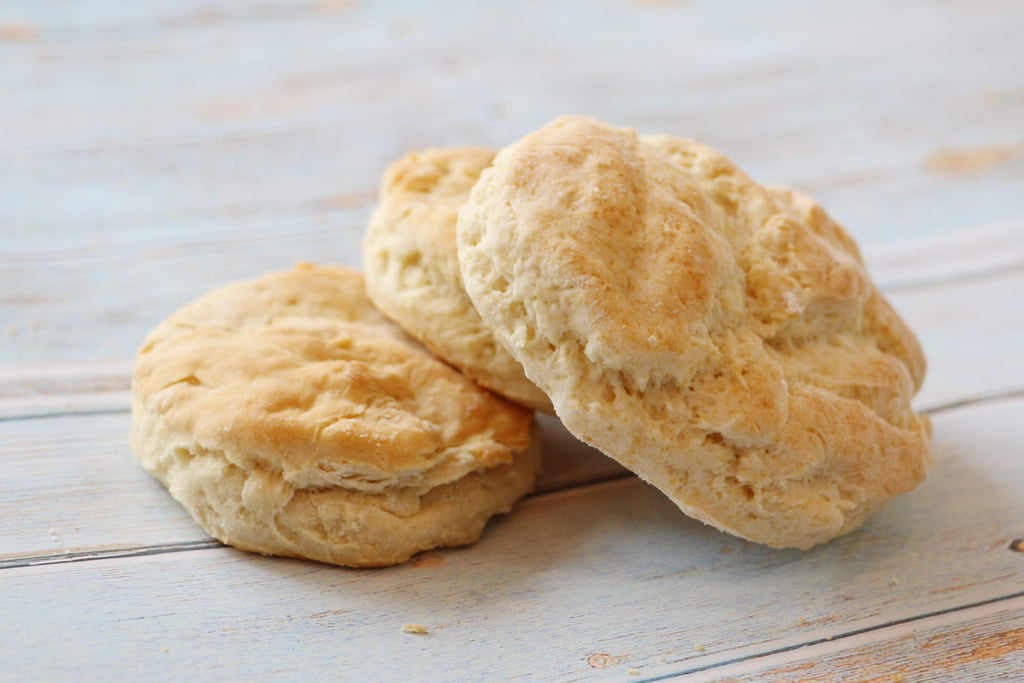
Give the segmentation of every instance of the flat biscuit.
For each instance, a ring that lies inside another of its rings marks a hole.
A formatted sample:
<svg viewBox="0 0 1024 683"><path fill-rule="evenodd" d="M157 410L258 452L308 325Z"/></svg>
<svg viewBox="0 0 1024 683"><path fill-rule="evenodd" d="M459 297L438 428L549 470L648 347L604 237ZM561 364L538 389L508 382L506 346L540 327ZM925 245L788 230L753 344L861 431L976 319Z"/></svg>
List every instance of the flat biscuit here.
<svg viewBox="0 0 1024 683"><path fill-rule="evenodd" d="M489 516L506 511L533 487L539 466L539 441L532 426L532 413L480 388L413 341L379 314L365 296L362 276L348 269L302 265L294 269L219 288L178 311L152 331L139 351L133 375L132 446L141 463L162 482L207 532L224 542L246 550L352 566L394 565L425 549L477 541Z"/></svg>
<svg viewBox="0 0 1024 683"><path fill-rule="evenodd" d="M547 396L527 379L520 364L495 339L483 323L464 290L458 265L455 233L457 214L483 169L489 165L496 151L485 148L446 148L412 152L389 167L382 180L378 205L371 218L364 242L364 269L369 297L382 312L410 334L482 386L529 407L552 413L553 409Z"/></svg>
<svg viewBox="0 0 1024 683"><path fill-rule="evenodd" d="M588 119L564 116L502 151L476 184L458 219L459 259L467 291L487 324L523 365L528 376L549 395L566 428L663 490L685 513L732 534L773 546L807 548L853 529L891 497L917 486L930 466L930 422L911 410L910 400L923 379L925 361L915 338L870 281L853 240L812 201L794 191L763 189L721 154L690 141L638 135Z"/></svg>

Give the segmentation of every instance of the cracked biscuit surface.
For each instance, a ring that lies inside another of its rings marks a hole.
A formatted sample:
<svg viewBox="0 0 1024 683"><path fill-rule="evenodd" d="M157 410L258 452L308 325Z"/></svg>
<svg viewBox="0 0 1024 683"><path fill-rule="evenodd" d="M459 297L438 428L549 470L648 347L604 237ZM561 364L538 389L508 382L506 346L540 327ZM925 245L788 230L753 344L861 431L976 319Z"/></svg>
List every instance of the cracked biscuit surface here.
<svg viewBox="0 0 1024 683"><path fill-rule="evenodd" d="M810 199L792 190L762 188L722 155L695 142L622 130L582 117L562 117L502 151L475 186L458 219L458 255L466 289L486 323L550 397L565 427L662 490L687 514L730 533L773 546L808 548L855 528L893 496L914 488L930 466L930 423L909 405L924 376L925 361L915 337L871 283L852 238Z"/></svg>
<svg viewBox="0 0 1024 683"><path fill-rule="evenodd" d="M412 152L390 166L382 179L378 205L370 221L364 242L364 267L368 296L383 313L410 334L482 386L529 407L550 413L554 411L547 396L527 379L520 364L497 341L485 325L464 290L458 265L455 233L457 214L483 169L490 165L496 151L488 148L442 148Z"/></svg>
<svg viewBox="0 0 1024 683"><path fill-rule="evenodd" d="M348 269L300 264L297 268L216 289L169 317L150 334L138 354L133 374L132 445L137 456L206 531L226 543L259 553L300 557L349 566L380 566L398 563L425 549L475 542L491 514L504 512L533 487L539 467L539 441L532 425L532 413L472 384L382 317L365 296L362 275Z"/></svg>

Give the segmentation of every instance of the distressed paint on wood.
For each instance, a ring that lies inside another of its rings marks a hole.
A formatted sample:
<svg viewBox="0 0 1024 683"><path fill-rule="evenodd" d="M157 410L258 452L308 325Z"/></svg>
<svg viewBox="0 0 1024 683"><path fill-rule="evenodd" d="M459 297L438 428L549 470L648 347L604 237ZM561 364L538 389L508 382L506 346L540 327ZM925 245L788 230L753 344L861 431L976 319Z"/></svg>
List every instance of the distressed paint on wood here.
<svg viewBox="0 0 1024 683"><path fill-rule="evenodd" d="M528 498L515 514L492 522L480 543L468 548L434 552L405 566L379 571L348 570L219 549L0 570L0 606L8 617L0 626L14 670L30 675L46 662L57 676L84 666L113 667L123 676L180 674L189 670L247 676L269 666L283 639L290 643L287 656L274 663L296 676L329 670L341 652L355 679L373 672L383 651L391 652L388 673L396 678L484 678L581 679L597 674L623 676L627 668L685 671L853 633L902 620L1024 592L1024 556L1008 548L1024 521L1024 501L1017 491L1024 463L1013 455L1024 399L971 406L936 417L937 457L933 474L918 491L898 499L860 530L812 552L778 551L737 540L684 517L662 495L632 477ZM70 643L55 643L35 617L43 612L80 636ZM406 622L427 624L434 635L418 641L400 630ZM162 647L174 646L174 657L163 657ZM244 646L247 658L232 655ZM116 651L102 645L118 641ZM608 665L598 673L594 661Z"/></svg>
<svg viewBox="0 0 1024 683"><path fill-rule="evenodd" d="M409 148L432 144L505 143L561 112L584 111L643 128L696 136L724 149L761 180L793 183L814 193L867 245L1019 221L1024 209L1024 136L1019 125L1024 109L1017 76L1024 64L1013 31L1021 7L1011 3L972 8L912 2L895 9L888 3L811 14L793 5L749 6L741 12L702 2L655 8L610 2L582 14L570 3L544 7L548 23L532 21L530 10L509 3L425 14L405 2L384 8L358 2L325 14L319 4L263 3L258 11L215 2L210 8L161 10L144 3L134 13L95 3L65 13L26 4L6 20L34 28L31 40L0 42L0 136L0 224L9 261L0 271L0 291L6 295L0 318L26 337L15 360L46 357L36 343L47 334L71 340L87 320L107 328L149 312L130 344L83 340L76 348L93 348L104 357L123 356L158 315L214 285L315 255L354 264L356 244L383 166ZM30 304L41 299L62 302L39 317ZM610 49L594 54L593 41L611 40ZM627 49L638 34L645 36L642 50ZM575 29L568 36L559 22L571 19ZM162 256L168 269L148 267ZM88 309L99 298L105 309Z"/></svg>
<svg viewBox="0 0 1024 683"><path fill-rule="evenodd" d="M692 135L728 153L761 181L792 183L816 196L861 242L875 276L922 334L932 367L918 405L935 407L1021 389L1021 219L1024 214L1024 46L1018 37L1024 6L1013 1L831 5L642 1L437 3L428 14L412 2L186 0L173 3L57 0L0 7L0 434L0 541L16 555L56 550L52 535L83 552L67 564L0 570L0 602L0 655L11 674L225 677L245 673L323 676L351 659L357 672L477 679L541 672L566 679L639 680L720 664L714 675L750 670L782 680L852 669L851 678L873 677L872 658L921 674L1015 676L1019 659L998 649L1019 631L1019 600L958 608L1021 590L1020 554L1006 548L1020 532L1020 398L936 412L936 472L920 490L893 503L862 531L814 553L791 555L740 544L686 520L636 479L586 485L616 473L600 457L559 458L545 486L570 488L530 499L519 514L497 521L478 547L430 554L394 570L366 574L212 548L160 488L135 466L127 450L124 402L131 354L153 323L208 288L312 257L357 265L359 242L383 165L413 146L505 143L562 112L588 113L645 130ZM921 620L921 635L883 628L876 639L844 634L930 613L940 604L958 611ZM810 642L812 665L768 654ZM400 633L407 621L427 622L431 636ZM63 410L97 414L17 420ZM822 650L829 634L842 645Z"/></svg>
<svg viewBox="0 0 1024 683"><path fill-rule="evenodd" d="M257 246L213 235L197 255L190 249L176 250L130 268L116 270L117 278L91 278L88 274L107 270L121 260L133 262L132 253L144 253L149 247L130 245L127 252L96 250L93 259L70 265L62 278L81 291L77 297L63 298L47 290L53 279L36 266L25 267L18 286L35 292L26 304L9 307L16 312L14 330L0 336L0 416L28 415L65 406L73 410L88 406L88 396L81 396L92 381L107 394L102 404L106 409L125 399L132 355L150 329L174 310L209 289L235 278L254 277L265 269L288 267L304 253L331 254L328 244L306 243L297 250L283 231L268 237ZM895 283L889 298L920 337L929 360L928 377L916 405L927 408L963 399L1024 388L1024 365L1019 358L1024 345L1024 309L1011 299L1024 286L1024 231L1011 226L982 232L982 238L942 239L904 244L905 251L895 252L882 248L869 266L879 281ZM61 366L74 381L56 379L49 365L56 358L68 359ZM353 237L341 262L358 263L359 241ZM909 266L906 252L920 255ZM95 363L96 356L113 359ZM942 272L948 273L945 279L935 279Z"/></svg>
<svg viewBox="0 0 1024 683"><path fill-rule="evenodd" d="M745 681L780 683L791 681L841 683L885 683L933 680L982 681L1014 681L1024 679L1024 595L1002 601L894 625L781 653L721 667L687 677L689 683L738 683Z"/></svg>
<svg viewBox="0 0 1024 683"><path fill-rule="evenodd" d="M1018 390L1024 387L1024 307L1016 299L1018 292L1024 292L1024 268L991 278L958 280L932 288L896 290L888 298L915 332L926 354L928 366L925 382L915 400L915 406L925 409L987 394Z"/></svg>
<svg viewBox="0 0 1024 683"><path fill-rule="evenodd" d="M95 412L126 411L130 406L131 360L105 360L92 359L83 361L56 361L0 365L0 420L10 420L15 418L77 412Z"/></svg>

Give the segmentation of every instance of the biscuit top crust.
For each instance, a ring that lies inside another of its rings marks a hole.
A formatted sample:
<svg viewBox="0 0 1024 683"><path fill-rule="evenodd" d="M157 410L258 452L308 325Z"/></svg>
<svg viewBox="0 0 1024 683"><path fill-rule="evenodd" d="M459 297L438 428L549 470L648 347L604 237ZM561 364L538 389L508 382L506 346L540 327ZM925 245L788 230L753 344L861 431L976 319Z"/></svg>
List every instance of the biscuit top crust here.
<svg viewBox="0 0 1024 683"><path fill-rule="evenodd" d="M721 154L690 140L637 134L582 117L562 117L501 151L476 185L458 221L459 258L467 291L487 324L523 365L528 377L546 392L569 430L655 484L689 514L732 533L772 545L807 547L852 529L890 497L919 484L929 465L929 422L911 411L910 400L923 378L925 363L916 339L872 285L853 240L810 199L791 190L761 187Z"/></svg>
<svg viewBox="0 0 1024 683"><path fill-rule="evenodd" d="M565 117L504 151L486 183L474 196L474 207L485 206L487 233L481 238L509 245L521 265L513 284L501 278L491 285L499 291L541 284L545 318L539 322L545 335L580 340L587 359L608 369L625 371L640 389L671 375L685 381L714 349L709 336L713 327L738 323L741 307L731 288L739 273L723 234L706 228L706 221L719 218L694 180L679 173L665 156L638 142L635 135L615 133L587 120ZM512 344L518 347L530 340L515 337Z"/></svg>
<svg viewBox="0 0 1024 683"><path fill-rule="evenodd" d="M271 468L296 487L338 486L373 493L395 486L428 489L459 478L472 471L511 462L514 453L529 446L531 413L479 388L417 344L379 314L364 294L362 275L346 269L301 264L292 270L234 284L207 294L165 320L149 335L139 352L132 377L136 399L186 445L223 452L230 461L246 470Z"/></svg>

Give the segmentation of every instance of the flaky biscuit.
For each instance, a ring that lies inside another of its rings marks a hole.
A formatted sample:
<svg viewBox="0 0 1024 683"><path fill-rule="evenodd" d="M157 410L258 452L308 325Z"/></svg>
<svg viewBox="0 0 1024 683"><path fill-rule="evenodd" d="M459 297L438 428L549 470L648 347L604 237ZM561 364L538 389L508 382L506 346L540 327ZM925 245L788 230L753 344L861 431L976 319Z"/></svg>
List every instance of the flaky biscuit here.
<svg viewBox="0 0 1024 683"><path fill-rule="evenodd" d="M133 449L144 466L162 481L207 532L230 545L266 554L301 557L350 566L378 566L398 563L424 549L470 543L478 539L489 516L506 511L533 487L539 464L539 445L532 427L532 413L476 386L414 342L377 312L365 295L362 275L342 268L303 266L215 290L175 313L152 331L139 352L133 374Z"/></svg>
<svg viewBox="0 0 1024 683"><path fill-rule="evenodd" d="M412 152L389 167L382 180L378 205L370 220L364 243L364 268L368 296L385 315L448 362L457 367L477 383L524 405L551 413L553 409L547 396L527 379L519 363L495 340L464 291L458 266L455 233L457 213L483 169L489 165L496 151L485 148L446 148Z"/></svg>
<svg viewBox="0 0 1024 683"><path fill-rule="evenodd" d="M559 119L502 151L475 186L458 219L459 259L467 291L483 318L549 397L567 428L661 489L687 514L730 533L773 546L806 548L851 530L893 496L922 481L930 464L930 423L909 404L924 375L924 359L917 341L870 281L853 240L812 201L792 191L763 189L723 156L694 142L662 137L647 138L578 116Z"/></svg>

